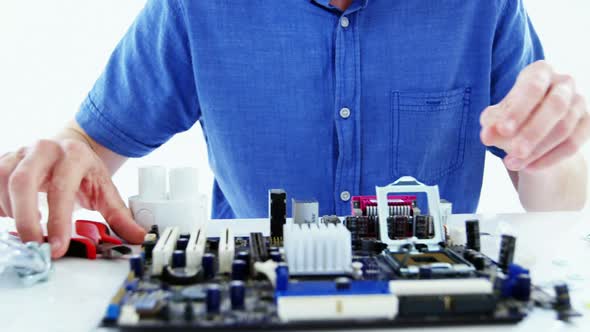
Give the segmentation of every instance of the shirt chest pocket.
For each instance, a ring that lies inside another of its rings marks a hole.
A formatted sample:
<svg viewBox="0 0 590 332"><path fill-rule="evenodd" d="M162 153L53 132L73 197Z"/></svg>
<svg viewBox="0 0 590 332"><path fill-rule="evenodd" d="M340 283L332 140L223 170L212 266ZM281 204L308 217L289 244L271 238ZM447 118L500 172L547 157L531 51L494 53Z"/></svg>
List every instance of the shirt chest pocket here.
<svg viewBox="0 0 590 332"><path fill-rule="evenodd" d="M392 178L409 175L429 184L436 184L440 178L461 167L464 159L466 125L470 102L470 88L462 88L449 91L429 93L415 92L392 91L391 96L391 129L392 133L391 138L392 150L390 163L391 167Z"/></svg>

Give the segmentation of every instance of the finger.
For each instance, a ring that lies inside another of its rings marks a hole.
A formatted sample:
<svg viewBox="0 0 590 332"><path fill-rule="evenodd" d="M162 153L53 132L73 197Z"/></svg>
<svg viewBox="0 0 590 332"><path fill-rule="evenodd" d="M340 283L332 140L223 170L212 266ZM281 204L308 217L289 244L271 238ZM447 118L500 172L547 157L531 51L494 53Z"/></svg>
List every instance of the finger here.
<svg viewBox="0 0 590 332"><path fill-rule="evenodd" d="M551 85L553 74L552 68L545 61L539 61L530 65L523 70L518 77L516 83L512 89L500 104L505 114L505 120L498 123L497 125L499 133L505 136L513 136L534 110L544 98Z"/></svg>
<svg viewBox="0 0 590 332"><path fill-rule="evenodd" d="M134 244L138 244L142 242L145 235L145 230L135 222L129 209L127 208L112 181L108 178L102 188L102 200L97 209L103 216L112 228L115 233L127 241Z"/></svg>
<svg viewBox="0 0 590 332"><path fill-rule="evenodd" d="M52 167L58 159L61 154L61 150L55 142L44 140L38 142L35 146L18 165L10 177L8 185L13 215L17 229L21 238L24 242L31 241L42 242L43 236L39 221L37 197L40 184L51 171Z"/></svg>
<svg viewBox="0 0 590 332"><path fill-rule="evenodd" d="M575 86L574 81L570 76L553 85L550 89L547 95L538 108L525 123L513 141L512 152L516 157L523 159L528 158L533 151L537 146L552 130L558 122L568 115L570 109L575 95Z"/></svg>
<svg viewBox="0 0 590 332"><path fill-rule="evenodd" d="M47 190L47 199L49 210L47 229L48 231L48 236L52 249L52 257L57 258L64 255L68 247L69 240L71 236L71 223L73 210L77 193L83 178L88 172L91 167L91 159L83 150L85 147L78 142L69 142L63 144L64 156L62 160L58 162L54 168Z"/></svg>
<svg viewBox="0 0 590 332"><path fill-rule="evenodd" d="M6 213L5 213L1 207L0 208L0 217L7 217Z"/></svg>
<svg viewBox="0 0 590 332"><path fill-rule="evenodd" d="M554 165L578 152L580 149L590 137L590 115L585 114L580 121L578 125L570 137L555 148L528 166L527 168L534 171L541 170Z"/></svg>
<svg viewBox="0 0 590 332"><path fill-rule="evenodd" d="M565 118L559 121L552 130L538 145L528 158L524 159L521 159L514 156L507 156L505 160L506 166L510 169L516 171L526 167L555 148L567 139L573 133L582 117L586 111L585 101L580 95L576 95L570 111Z"/></svg>
<svg viewBox="0 0 590 332"><path fill-rule="evenodd" d="M489 127L493 126L497 123L504 118L504 114L502 111L502 107L499 105L491 105L484 110L480 116L480 123L482 127Z"/></svg>
<svg viewBox="0 0 590 332"><path fill-rule="evenodd" d="M12 212L9 192L8 189L9 178L20 161L25 157L26 153L26 148L22 148L15 153L9 153L4 155L0 160L0 208L4 211L6 215L12 217Z"/></svg>
<svg viewBox="0 0 590 332"><path fill-rule="evenodd" d="M483 127L480 133L480 138L483 144L487 146L495 146L499 148L503 149L508 152L507 150L510 146L510 138L505 137L499 134L496 128L494 126L490 127Z"/></svg>

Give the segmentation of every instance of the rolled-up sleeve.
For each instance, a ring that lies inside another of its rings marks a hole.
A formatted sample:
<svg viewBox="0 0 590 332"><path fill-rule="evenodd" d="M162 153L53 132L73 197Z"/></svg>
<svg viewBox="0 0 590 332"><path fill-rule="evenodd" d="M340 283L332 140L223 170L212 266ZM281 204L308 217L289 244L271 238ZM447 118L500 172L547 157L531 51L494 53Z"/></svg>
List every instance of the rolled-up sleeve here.
<svg viewBox="0 0 590 332"><path fill-rule="evenodd" d="M83 102L76 116L77 121L87 134L100 144L119 154L129 157L140 157L149 153L164 143L177 133L187 130L199 119L200 113L195 84L185 17L180 3L175 0L164 1L156 0L149 0L113 52L103 72Z"/></svg>

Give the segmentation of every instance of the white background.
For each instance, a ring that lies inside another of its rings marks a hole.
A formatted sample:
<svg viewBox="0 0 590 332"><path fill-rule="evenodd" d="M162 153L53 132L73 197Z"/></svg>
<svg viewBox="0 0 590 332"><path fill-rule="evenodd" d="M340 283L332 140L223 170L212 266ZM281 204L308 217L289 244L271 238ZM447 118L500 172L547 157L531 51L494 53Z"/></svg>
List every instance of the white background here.
<svg viewBox="0 0 590 332"><path fill-rule="evenodd" d="M51 137L72 116L102 70L111 52L145 2L144 0L97 0L91 1L62 0L58 1L1 1L0 7L0 153L28 144L41 137ZM590 64L587 59L590 48L589 26L590 2L583 0L557 1L545 0L526 0L529 13L544 44L548 60L560 71L571 73L577 78L579 89L586 97L590 97ZM164 146L149 156L138 160L131 160L114 178L124 198L136 193L136 167L140 165L161 164L168 166L190 165L201 168L201 191L209 194L213 176L208 167L206 150L200 129L197 124L193 129L175 137ZM514 212L523 211L500 160L488 154L482 196L478 212L485 213ZM586 158L590 159L590 148L587 144L584 150Z"/></svg>

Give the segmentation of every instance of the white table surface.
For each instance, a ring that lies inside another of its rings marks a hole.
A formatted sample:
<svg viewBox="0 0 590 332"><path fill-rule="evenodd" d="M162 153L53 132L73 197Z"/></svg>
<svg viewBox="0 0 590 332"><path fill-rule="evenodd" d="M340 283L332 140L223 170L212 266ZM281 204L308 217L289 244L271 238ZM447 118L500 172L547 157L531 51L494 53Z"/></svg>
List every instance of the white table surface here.
<svg viewBox="0 0 590 332"><path fill-rule="evenodd" d="M453 215L449 221L449 226L462 228L464 220L474 217L480 218L480 231L493 234L482 238L482 250L492 258L497 258L499 234L508 232L517 236L516 260L530 267L533 283L538 284L543 283L548 284L557 280L564 280L569 284L573 306L585 315L569 323L557 321L555 312L538 308L523 321L515 325L428 328L429 330L444 331L590 331L590 242L584 238L590 231L590 216L579 213L534 213L528 214L486 215L482 216L466 215ZM98 325L112 296L121 284L129 269L127 260L88 260L73 258L56 260L50 280L27 288L20 285L16 277L6 273L0 277L0 331L83 331L94 330ZM268 233L268 223L244 221L231 221L237 236L255 230ZM210 234L218 234L227 221L213 221L209 228ZM12 229L14 225L11 220L0 218L0 230ZM82 211L76 217L87 217L94 214ZM396 329L396 331L408 330L423 330L417 329Z"/></svg>

